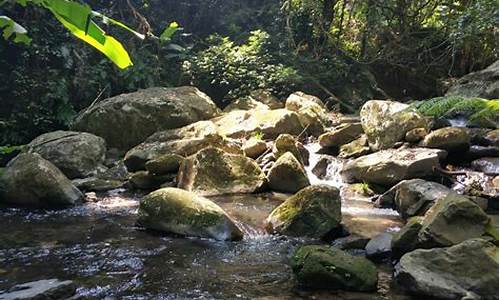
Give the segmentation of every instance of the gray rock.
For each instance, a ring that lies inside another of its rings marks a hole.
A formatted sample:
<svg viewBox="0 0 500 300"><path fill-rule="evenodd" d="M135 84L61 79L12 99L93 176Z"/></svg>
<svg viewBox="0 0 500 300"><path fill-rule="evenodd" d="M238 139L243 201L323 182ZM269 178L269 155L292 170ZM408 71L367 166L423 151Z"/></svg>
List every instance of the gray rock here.
<svg viewBox="0 0 500 300"><path fill-rule="evenodd" d="M59 300L68 299L74 295L76 291L76 285L71 281L60 281L57 279L49 279L47 280L40 280L17 285L11 288L6 292L0 294L0 300L52 300L57 299Z"/></svg>
<svg viewBox="0 0 500 300"><path fill-rule="evenodd" d="M368 154L371 153L371 149L368 145L368 140L366 136L367 135L362 135L357 139L347 144L341 146L340 149L338 157L347 159L352 158L357 158Z"/></svg>
<svg viewBox="0 0 500 300"><path fill-rule="evenodd" d="M393 235L391 243L392 258L399 259L403 255L408 252L412 251L418 247L418 234L421 230L422 226L423 217L413 217L408 219L406 224L399 231Z"/></svg>
<svg viewBox="0 0 500 300"><path fill-rule="evenodd" d="M391 246L393 234L385 232L378 235L372 238L367 244L365 248L366 254L367 257L374 260L382 260L391 257Z"/></svg>
<svg viewBox="0 0 500 300"><path fill-rule="evenodd" d="M37 154L29 153L19 154L15 159L10 161L0 178L1 189L3 197L0 197L5 203L18 206L42 207L55 208L70 206L79 203L83 199L83 195L57 167Z"/></svg>
<svg viewBox="0 0 500 300"><path fill-rule="evenodd" d="M56 131L41 135L29 143L28 147L30 152L37 153L60 169L69 179L89 177L96 174L99 167L104 163L106 150L106 144L103 138L94 135L89 133L68 131Z"/></svg>
<svg viewBox="0 0 500 300"><path fill-rule="evenodd" d="M304 128L307 128L307 132L313 135L317 136L323 133L325 128L329 125L329 120L327 111L322 101L318 98L314 96L308 95L302 92L297 92L290 95L287 99L285 105L286 109L296 112L299 117L301 123Z"/></svg>
<svg viewBox="0 0 500 300"><path fill-rule="evenodd" d="M403 256L395 269L395 280L400 286L423 299L428 297L453 300L458 299L475 299L494 300L498 299L498 284L499 280L498 271L498 248L484 239L472 239L448 248L439 248L427 250L416 250Z"/></svg>
<svg viewBox="0 0 500 300"><path fill-rule="evenodd" d="M102 101L80 112L74 121L72 128L77 131L90 132L105 139L109 147L117 148L124 151L128 150L142 142L149 136L157 131L181 127L202 120L213 118L220 113L214 102L205 94L194 87L184 86L185 87L166 88L158 87L150 88L131 93L119 95Z"/></svg>
<svg viewBox="0 0 500 300"><path fill-rule="evenodd" d="M342 178L348 183L359 182L364 182L378 184L386 186L391 186L398 183L402 180L432 176L436 167L440 167L440 160L446 156L446 152L441 150L418 148L411 149L385 150L364 156L348 162L343 167L341 171Z"/></svg>
<svg viewBox="0 0 500 300"><path fill-rule="evenodd" d="M468 98L472 97L476 97L488 99L499 99L499 92L498 88L499 82L498 80L499 76L499 62L497 61L486 69L468 74L459 79L456 83L451 86L446 93L446 96L459 96Z"/></svg>
<svg viewBox="0 0 500 300"><path fill-rule="evenodd" d="M361 123L345 123L319 136L319 144L323 147L327 148L332 147L339 147L343 145L351 142L355 140L360 137L363 133L363 128Z"/></svg>
<svg viewBox="0 0 500 300"><path fill-rule="evenodd" d="M310 185L310 182L303 166L295 157L291 152L286 152L276 161L269 171L268 178L270 190L288 193L294 193Z"/></svg>
<svg viewBox="0 0 500 300"><path fill-rule="evenodd" d="M499 158L497 157L488 157L486 158L481 158L472 162L471 165L474 170L485 173L489 175L498 175L499 173Z"/></svg>

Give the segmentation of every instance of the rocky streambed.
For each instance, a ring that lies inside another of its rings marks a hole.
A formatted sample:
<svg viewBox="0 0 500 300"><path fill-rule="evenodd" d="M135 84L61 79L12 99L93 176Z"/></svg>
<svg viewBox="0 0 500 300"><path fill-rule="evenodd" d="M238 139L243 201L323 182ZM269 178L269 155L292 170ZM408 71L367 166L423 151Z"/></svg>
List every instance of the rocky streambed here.
<svg viewBox="0 0 500 300"><path fill-rule="evenodd" d="M0 199L0 300L42 296L46 299L249 299L498 299L498 131L490 128L464 128L426 117L408 105L390 101L368 101L357 116L344 116L329 112L319 99L299 92L291 95L284 105L266 93L255 93L234 103L221 112L206 95L191 87L169 89L157 88L111 98L83 111L75 121L73 131L59 131L39 136L1 172Z"/></svg>

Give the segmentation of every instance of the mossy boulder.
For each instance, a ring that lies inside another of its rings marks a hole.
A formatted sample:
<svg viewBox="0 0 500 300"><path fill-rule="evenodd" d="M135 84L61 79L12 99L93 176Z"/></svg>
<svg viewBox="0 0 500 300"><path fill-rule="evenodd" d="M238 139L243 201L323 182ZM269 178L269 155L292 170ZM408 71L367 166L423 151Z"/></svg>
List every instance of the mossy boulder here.
<svg viewBox="0 0 500 300"><path fill-rule="evenodd" d="M300 285L309 288L337 290L337 289L354 291L367 292L376 291L378 279L376 266L364 257L354 256L334 247L313 245L307 245L297 249L292 258L292 268Z"/></svg>
<svg viewBox="0 0 500 300"><path fill-rule="evenodd" d="M194 87L186 86L182 87L168 88L158 87L150 88L131 93L119 95L102 101L82 111L75 119L72 126L74 130L92 133L105 139L109 147L115 148L126 151L142 142L149 136L157 131L182 127L195 122L212 118L220 113L214 102L205 94Z"/></svg>
<svg viewBox="0 0 500 300"><path fill-rule="evenodd" d="M464 76L451 85L446 93L446 96L476 97L491 99L498 99L499 95L499 62L497 61L485 69L475 72L470 73Z"/></svg>
<svg viewBox="0 0 500 300"><path fill-rule="evenodd" d="M296 112L298 115L301 123L304 128L307 128L307 132L313 135L317 136L323 133L325 128L329 123L328 113L323 103L317 97L305 94L301 92L297 92L290 95L286 101L285 105L286 109Z"/></svg>
<svg viewBox="0 0 500 300"><path fill-rule="evenodd" d="M89 177L96 174L99 167L103 165L105 158L106 148L106 144L103 138L94 135L89 133L69 131L56 131L41 135L29 143L28 148L28 152L37 153L60 169L69 179Z"/></svg>
<svg viewBox="0 0 500 300"><path fill-rule="evenodd" d="M368 140L366 136L367 135L361 135L359 138L351 142L341 146L340 148L338 157L346 159L353 158L357 158L368 154L371 153L371 149L368 145Z"/></svg>
<svg viewBox="0 0 500 300"><path fill-rule="evenodd" d="M227 153L222 150L215 148L206 148L185 159L181 165L178 175L178 187L205 196L212 195L234 194L241 193L252 193L260 190L266 181L265 175L256 162L249 158L242 155L238 155Z"/></svg>
<svg viewBox="0 0 500 300"><path fill-rule="evenodd" d="M282 134L277 137L274 143L273 148L273 153L276 159L278 159L284 154L288 152L292 153L295 158L304 165L305 159L302 155L302 153L299 148L299 143L296 138L289 134Z"/></svg>
<svg viewBox="0 0 500 300"><path fill-rule="evenodd" d="M360 137L363 133L363 128L361 123L344 123L323 134L319 138L319 144L323 147L327 148L334 147L339 147L343 145L351 142L355 140Z"/></svg>
<svg viewBox="0 0 500 300"><path fill-rule="evenodd" d="M184 158L183 156L173 153L171 154L166 154L152 160L149 160L145 165L146 170L150 173L157 175L163 175L168 174L177 173Z"/></svg>
<svg viewBox="0 0 500 300"><path fill-rule="evenodd" d="M341 201L339 195L339 191L337 188L325 185L315 185L304 188L273 210L266 220L266 227L269 232L292 236L299 236L317 238L322 238L339 227L341 220Z"/></svg>
<svg viewBox="0 0 500 300"><path fill-rule="evenodd" d="M181 128L162 131L153 134L142 143L133 148L126 153L124 161L129 171L137 171L146 169L146 162L158 159L164 155L175 154L186 157L191 155L206 147L215 147L220 148L227 152L237 154L243 154L241 147L235 140L229 139L224 137L218 133L217 128L211 121L201 121Z"/></svg>
<svg viewBox="0 0 500 300"><path fill-rule="evenodd" d="M426 128L414 128L406 133L405 137L405 141L411 143L417 143L425 138L425 137L428 133L428 129Z"/></svg>
<svg viewBox="0 0 500 300"><path fill-rule="evenodd" d="M1 201L8 205L33 207L52 208L60 208L75 205L83 200L83 195L61 171L54 165L37 154L29 153L24 153L19 155L8 163L0 179L0 183Z"/></svg>
<svg viewBox="0 0 500 300"><path fill-rule="evenodd" d="M270 189L276 191L287 193L294 193L310 185L310 182L306 172L301 162L297 160L291 152L286 152L276 161L269 171L268 176L268 180Z"/></svg>
<svg viewBox="0 0 500 300"><path fill-rule="evenodd" d="M365 133L367 135L370 146L373 150L379 150L391 148L398 142L402 141L405 137L406 133L411 130L417 128L429 128L428 120L414 108L408 105L399 102L375 100L372 100L365 103L361 109L360 113L362 126Z"/></svg>
<svg viewBox="0 0 500 300"><path fill-rule="evenodd" d="M423 147L432 148L442 149L451 152L459 152L468 150L470 146L470 137L467 130L465 128L455 127L445 127L431 132L421 141L419 145Z"/></svg>
<svg viewBox="0 0 500 300"><path fill-rule="evenodd" d="M147 171L137 171L139 172L132 173L130 177L128 182L132 188L142 190L148 190L150 191L158 188L169 181L170 181L174 178L172 176L164 175L156 175L151 173Z"/></svg>
<svg viewBox="0 0 500 300"><path fill-rule="evenodd" d="M418 247L418 234L421 230L422 226L423 217L413 217L408 219L406 224L397 232L393 236L391 244L392 256L393 258L398 259L406 253L412 251Z"/></svg>
<svg viewBox="0 0 500 300"><path fill-rule="evenodd" d="M138 213L138 223L146 228L163 232L178 234L178 235L211 238L218 240L242 240L243 234L223 210L213 202L207 199L190 192L181 189L173 188L164 188L155 191L145 196L141 201Z"/></svg>
<svg viewBox="0 0 500 300"><path fill-rule="evenodd" d="M406 149L393 149L381 151L364 156L348 162L344 165L341 171L342 178L349 183L360 182L364 182L388 186L394 185L405 179L409 179L426 177L434 175L434 169L440 167L440 160L446 157L446 151L436 149L414 148Z"/></svg>
<svg viewBox="0 0 500 300"><path fill-rule="evenodd" d="M295 112L286 109L264 110L257 109L246 111L239 110L233 111L212 120L217 127L217 130L221 135L232 138L247 138L256 134L262 134L263 139L274 139L279 135L285 133L297 136L303 131L303 127L300 122L299 117Z"/></svg>
<svg viewBox="0 0 500 300"><path fill-rule="evenodd" d="M499 280L498 271L498 247L486 240L480 239L470 239L449 248L438 248L427 250L418 250L405 254L401 259L395 269L395 280L401 287L422 299L480 299L491 300L498 299L498 284Z"/></svg>
<svg viewBox="0 0 500 300"><path fill-rule="evenodd" d="M490 219L486 213L475 203L466 197L455 193L450 193L447 197L436 202L427 213L422 223L422 227L418 235L418 240L419 246L423 248L444 247L454 245L469 239L482 236L486 231L487 225Z"/></svg>

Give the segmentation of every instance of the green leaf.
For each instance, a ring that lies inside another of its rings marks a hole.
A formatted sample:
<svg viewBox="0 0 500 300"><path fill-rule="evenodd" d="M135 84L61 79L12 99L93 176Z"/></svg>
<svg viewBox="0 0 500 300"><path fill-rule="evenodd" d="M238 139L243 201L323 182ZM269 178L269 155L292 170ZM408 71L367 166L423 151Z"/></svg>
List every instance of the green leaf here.
<svg viewBox="0 0 500 300"><path fill-rule="evenodd" d="M177 31L182 30L182 28L180 28L178 23L176 22L171 22L168 27L166 27L160 36L160 40L163 41L170 41L172 37Z"/></svg>
<svg viewBox="0 0 500 300"><path fill-rule="evenodd" d="M58 21L62 23L73 35L89 44L104 54L120 68L123 69L133 65L128 53L120 42L105 33L91 18L93 13L89 6L83 5L75 2L64 0L44 0L43 5L51 11Z"/></svg>
<svg viewBox="0 0 500 300"><path fill-rule="evenodd" d="M95 16L100 17L102 18L102 22L106 24L112 24L120 27L130 32L140 39L144 39L145 37L145 35L138 32L132 29L126 25L118 21L108 17L98 12L94 11L92 11L92 14Z"/></svg>
<svg viewBox="0 0 500 300"><path fill-rule="evenodd" d="M22 43L26 45L30 44L31 40L29 37L26 29L8 17L6 16L0 16L0 29L2 29L4 39L8 39L14 35L13 41L16 43Z"/></svg>

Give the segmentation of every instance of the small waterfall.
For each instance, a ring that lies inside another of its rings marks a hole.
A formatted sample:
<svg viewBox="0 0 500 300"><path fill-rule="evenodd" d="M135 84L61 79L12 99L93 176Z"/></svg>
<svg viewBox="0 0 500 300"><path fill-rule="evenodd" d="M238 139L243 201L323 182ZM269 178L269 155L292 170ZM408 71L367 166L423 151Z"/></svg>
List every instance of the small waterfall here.
<svg viewBox="0 0 500 300"><path fill-rule="evenodd" d="M340 175L340 172L345 161L345 160L335 157L331 157L331 160L327 167L326 174L324 178L320 179L313 173L313 169L319 161L323 155L317 153L322 147L317 143L311 143L305 145L306 149L308 150L310 155L309 160L309 166L306 167L307 174L311 184L324 184L336 187L340 189L345 185Z"/></svg>

